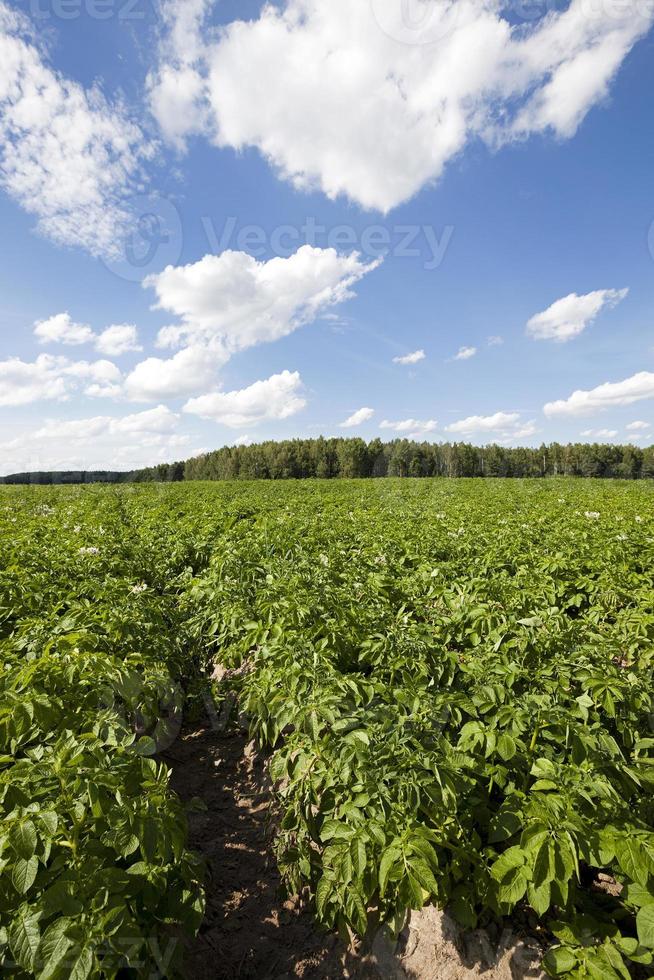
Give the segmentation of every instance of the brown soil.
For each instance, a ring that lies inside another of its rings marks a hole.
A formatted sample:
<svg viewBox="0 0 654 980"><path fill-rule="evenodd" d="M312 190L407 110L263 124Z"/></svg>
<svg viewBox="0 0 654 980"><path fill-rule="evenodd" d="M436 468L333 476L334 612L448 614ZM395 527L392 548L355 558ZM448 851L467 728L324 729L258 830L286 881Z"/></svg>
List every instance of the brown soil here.
<svg viewBox="0 0 654 980"><path fill-rule="evenodd" d="M206 812L190 814L190 847L203 856L207 865L207 906L205 920L196 939L189 943L185 958L187 980L265 980L332 980L363 975L359 969L344 965L345 952L337 936L321 931L308 909L284 899L271 845L274 832L269 820L269 798L262 759L253 752L246 736L240 730L220 733L204 728L184 733L165 755L165 760L173 769L172 786L185 802L199 796L208 808Z"/></svg>

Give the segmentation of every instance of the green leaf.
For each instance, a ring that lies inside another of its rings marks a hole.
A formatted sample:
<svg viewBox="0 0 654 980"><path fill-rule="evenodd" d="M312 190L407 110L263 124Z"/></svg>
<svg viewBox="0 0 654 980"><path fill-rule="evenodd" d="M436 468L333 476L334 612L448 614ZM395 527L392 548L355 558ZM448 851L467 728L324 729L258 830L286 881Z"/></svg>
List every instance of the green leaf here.
<svg viewBox="0 0 654 980"><path fill-rule="evenodd" d="M624 901L639 908L648 905L654 905L654 893L648 888L631 881L624 891L622 897Z"/></svg>
<svg viewBox="0 0 654 980"><path fill-rule="evenodd" d="M513 846L505 851L494 863L490 870L492 877L496 880L500 882L514 869L521 867L525 864L525 855L522 849L517 846Z"/></svg>
<svg viewBox="0 0 654 980"><path fill-rule="evenodd" d="M639 910L636 919L637 933L640 944L650 949L654 949L654 905L646 905Z"/></svg>
<svg viewBox="0 0 654 980"><path fill-rule="evenodd" d="M333 886L333 882L328 879L323 875L319 880L316 889L316 907L319 919L323 917L326 904L332 892Z"/></svg>
<svg viewBox="0 0 654 980"><path fill-rule="evenodd" d="M408 862L409 869L417 879L425 890L433 895L438 891L438 886L433 873L426 861L421 858L412 856Z"/></svg>
<svg viewBox="0 0 654 980"><path fill-rule="evenodd" d="M44 811L39 814L39 818L42 823L51 837L55 835L58 825L58 815L53 811Z"/></svg>
<svg viewBox="0 0 654 980"><path fill-rule="evenodd" d="M355 831L342 822L334 819L328 819L323 823L320 834L320 839L325 842L333 839L338 840L350 839L353 835Z"/></svg>
<svg viewBox="0 0 654 980"><path fill-rule="evenodd" d="M67 976L67 980L87 980L93 970L94 958L92 950L88 947L83 947L79 952L75 959L71 959L70 964L70 971Z"/></svg>
<svg viewBox="0 0 654 980"><path fill-rule="evenodd" d="M605 945L597 949L588 952L586 963L589 976L595 980L615 980L620 977L624 980L630 980L630 975L625 966L619 951L613 947Z"/></svg>
<svg viewBox="0 0 654 980"><path fill-rule="evenodd" d="M550 882L547 880L537 886L530 882L527 889L527 895L529 903L539 916L543 916L550 906L551 902L551 891Z"/></svg>
<svg viewBox="0 0 654 980"><path fill-rule="evenodd" d="M39 980L49 980L55 974L71 945L72 941L65 933L70 924L71 919L61 918L48 927L42 938L39 950L39 961L41 968L37 975Z"/></svg>
<svg viewBox="0 0 654 980"><path fill-rule="evenodd" d="M498 888L498 897L501 903L507 904L511 906L515 905L524 895L527 889L528 881L521 868L512 868L503 879Z"/></svg>
<svg viewBox="0 0 654 980"><path fill-rule="evenodd" d="M40 941L39 915L34 914L21 914L12 924L8 932L8 939L11 952L18 965L28 972L33 972Z"/></svg>
<svg viewBox="0 0 654 980"><path fill-rule="evenodd" d="M577 959L571 950L565 947L557 947L548 951L543 960L543 965L551 975L558 976L572 971L577 966Z"/></svg>
<svg viewBox="0 0 654 980"><path fill-rule="evenodd" d="M33 856L28 860L19 857L15 862L12 873L12 882L19 894L25 894L33 885L37 875L39 862L37 857Z"/></svg>
<svg viewBox="0 0 654 980"><path fill-rule="evenodd" d="M621 869L627 876L641 885L647 886L649 874L654 871L654 864L638 839L628 835L615 838L615 854Z"/></svg>
<svg viewBox="0 0 654 980"><path fill-rule="evenodd" d="M365 872L366 866L366 848L363 840L360 837L352 842L352 855L353 863L356 875L358 878L362 878Z"/></svg>
<svg viewBox="0 0 654 980"><path fill-rule="evenodd" d="M134 744L134 751L141 756L152 756L156 754L157 750L156 742L149 736L143 736Z"/></svg>
<svg viewBox="0 0 654 980"><path fill-rule="evenodd" d="M509 810L501 811L495 815L490 824L490 832L488 837L489 843L497 843L508 839L515 835L520 829L522 825L520 817L515 813Z"/></svg>
<svg viewBox="0 0 654 980"><path fill-rule="evenodd" d="M380 862L378 876L380 892L382 896L384 895L389 874L393 866L397 861L401 854L401 850L396 846L391 845L383 854Z"/></svg>
<svg viewBox="0 0 654 980"><path fill-rule="evenodd" d="M530 788L532 791L541 792L546 792L558 789L558 785L554 781L547 779L539 779L532 784Z"/></svg>
<svg viewBox="0 0 654 980"><path fill-rule="evenodd" d="M126 871L128 875L139 876L147 876L150 869L149 865L145 862L139 861L128 867Z"/></svg>
<svg viewBox="0 0 654 980"><path fill-rule="evenodd" d="M510 735L504 733L498 738L497 745L497 752L504 761L508 761L515 756L517 749L515 741Z"/></svg>
<svg viewBox="0 0 654 980"><path fill-rule="evenodd" d="M29 860L35 852L38 838L34 823L28 819L14 825L10 834L10 842L16 853L22 858Z"/></svg>

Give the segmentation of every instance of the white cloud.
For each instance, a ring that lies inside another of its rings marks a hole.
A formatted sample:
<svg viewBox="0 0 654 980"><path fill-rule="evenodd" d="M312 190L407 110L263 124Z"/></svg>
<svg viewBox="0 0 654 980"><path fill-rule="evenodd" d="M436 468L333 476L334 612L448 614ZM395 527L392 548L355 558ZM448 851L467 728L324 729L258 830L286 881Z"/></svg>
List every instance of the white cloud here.
<svg viewBox="0 0 654 980"><path fill-rule="evenodd" d="M167 142L180 150L184 149L188 135L206 130L208 123L208 109L204 95L205 83L202 73L203 43L202 34L206 32L203 22L212 5L212 0L164 0L160 7L163 27L159 53L159 67L147 77L147 88L150 107Z"/></svg>
<svg viewBox="0 0 654 980"><path fill-rule="evenodd" d="M95 347L99 352L108 356L118 356L130 352L141 351L142 347L138 342L136 326L129 324L115 324L104 329L95 339Z"/></svg>
<svg viewBox="0 0 654 980"><path fill-rule="evenodd" d="M155 289L158 307L180 317L181 324L163 328L159 335L159 346L178 346L185 342L212 343L232 352L279 339L314 320L330 308L352 297L354 284L379 265L379 261L365 264L357 253L342 255L332 248L322 249L305 245L288 258L276 257L267 261L258 261L246 252L226 251L218 255L207 254L196 263L178 267L168 266L164 271L145 280L145 285Z"/></svg>
<svg viewBox="0 0 654 980"><path fill-rule="evenodd" d="M500 441L525 438L536 433L537 429L534 422L522 422L520 413L498 412L488 416L470 416L446 426L446 432L467 437L474 435L493 435L500 438Z"/></svg>
<svg viewBox="0 0 654 980"><path fill-rule="evenodd" d="M179 417L164 405L160 405L156 408L122 417L100 416L85 419L65 420L47 420L45 425L34 433L34 438L45 438L88 439L107 434L114 435L131 435L145 433L168 433L177 429Z"/></svg>
<svg viewBox="0 0 654 980"><path fill-rule="evenodd" d="M27 362L15 357L0 362L0 406L19 406L42 400L62 400L81 388L85 394L92 396L102 396L115 394L122 376L115 364L105 360L72 362L64 357L41 354L32 362Z"/></svg>
<svg viewBox="0 0 654 980"><path fill-rule="evenodd" d="M614 439L618 434L618 430L604 428L596 430L590 429L583 430L580 435L585 438Z"/></svg>
<svg viewBox="0 0 654 980"><path fill-rule="evenodd" d="M466 360L471 358L477 354L477 348L473 346L461 346L455 356L454 354L453 360Z"/></svg>
<svg viewBox="0 0 654 980"><path fill-rule="evenodd" d="M378 261L365 264L357 253L342 256L334 250L302 246L293 256L260 262L245 252L228 251L218 255L207 255L196 263L179 267L170 266L144 281L157 292L157 307L177 315L179 322L160 329L158 346L183 348L169 358L149 357L135 365L120 388L113 377L110 384L100 385L100 378L86 393L97 395L124 395L131 401L157 401L161 399L199 394L216 386L218 370L229 360L232 353L260 343L276 340L313 321L318 315L353 296L352 288L359 279L378 265ZM73 342L92 341L100 351L114 355L140 349L135 326L129 324L113 325L97 335L89 328L73 323L68 314L59 314L37 328L43 339Z"/></svg>
<svg viewBox="0 0 654 980"><path fill-rule="evenodd" d="M179 432L179 417L162 404L150 410L122 417L100 416L77 419L48 419L38 429L22 433L20 437L0 445L3 473L44 469L111 469L126 470L172 460L190 454L192 442L189 436Z"/></svg>
<svg viewBox="0 0 654 980"><path fill-rule="evenodd" d="M375 413L373 408L366 407L362 407L351 415L344 421L340 423L340 428L351 428L356 427L371 419Z"/></svg>
<svg viewBox="0 0 654 980"><path fill-rule="evenodd" d="M559 343L565 343L582 333L585 328L591 324L602 310L614 308L628 293L628 288L618 290L614 289L597 290L583 295L572 293L556 301L546 310L530 318L526 326L526 332L536 340L552 340Z"/></svg>
<svg viewBox="0 0 654 980"><path fill-rule="evenodd" d="M125 379L123 390L128 399L135 401L156 401L160 399L190 395L205 390L215 384L218 369L225 363L226 357L218 351L211 351L199 346L191 346L181 350L169 359L150 357L138 363Z"/></svg>
<svg viewBox="0 0 654 980"><path fill-rule="evenodd" d="M252 445L253 441L252 437L246 434L240 436L235 439L233 445L236 447L246 447Z"/></svg>
<svg viewBox="0 0 654 980"><path fill-rule="evenodd" d="M543 410L546 416L592 414L611 407L632 404L639 401L654 398L654 373L644 371L618 382L607 382L589 390L575 390L569 398L550 402L544 405Z"/></svg>
<svg viewBox="0 0 654 980"><path fill-rule="evenodd" d="M196 70L190 65L182 65L174 66L166 65L161 67L157 73L148 79L148 91L150 106L165 139L178 149L184 149L186 142L186 137L193 133L201 133L205 127L207 114L203 104L204 82Z"/></svg>
<svg viewBox="0 0 654 980"><path fill-rule="evenodd" d="M65 359L52 357L48 355L40 355L35 362L25 362L18 358L13 358L0 362L0 406L15 406L24 405L42 399L60 399L66 396L67 386L61 370Z"/></svg>
<svg viewBox="0 0 654 980"><path fill-rule="evenodd" d="M431 420L422 421L411 418L405 420L395 421L383 420L380 424L380 428L392 430L398 433L410 433L412 438L426 434L433 431L437 428L437 420Z"/></svg>
<svg viewBox="0 0 654 980"><path fill-rule="evenodd" d="M627 431L642 431L650 428L651 424L647 422L641 420L637 420L626 425Z"/></svg>
<svg viewBox="0 0 654 980"><path fill-rule="evenodd" d="M421 1L419 11L409 12L404 0L372 0L355 4L348 0L290 0L264 6L258 19L232 22L201 47L198 19L181 41L170 41L176 57L164 52L162 62L182 75L173 81L161 72L155 110L165 132L179 145L185 136L179 105L185 107L189 132L204 127L217 145L239 149L255 145L283 177L301 188L319 188L331 199L343 194L367 208L388 211L440 176L447 163L476 137L495 147L546 130L561 138L572 136L590 108L606 96L612 78L636 41L647 32L654 15L649 5L609 0L600 4L572 0L564 11L550 11L536 20L513 27L498 0ZM181 3L171 3L171 29L176 29ZM204 87L208 122L198 104L198 88Z"/></svg>
<svg viewBox="0 0 654 980"><path fill-rule="evenodd" d="M59 343L67 345L78 345L88 343L93 340L94 334L90 326L86 324L75 323L68 312L64 312L52 316L45 320L37 321L34 326L34 332L40 343Z"/></svg>
<svg viewBox="0 0 654 980"><path fill-rule="evenodd" d="M487 343L489 347L498 346L503 345L504 341L503 337L498 335L492 335L487 338Z"/></svg>
<svg viewBox="0 0 654 980"><path fill-rule="evenodd" d="M59 343L67 345L93 344L99 352L108 356L118 356L127 352L143 350L138 343L137 331L134 325L125 324L109 326L99 334L95 333L88 324L75 323L68 312L52 315L47 320L37 321L34 326L34 333L41 343Z"/></svg>
<svg viewBox="0 0 654 980"><path fill-rule="evenodd" d="M301 411L307 403L302 396L303 386L299 373L286 370L265 380L256 382L244 389L227 392L214 392L189 400L184 407L184 411L235 428L254 426L263 421L285 419Z"/></svg>
<svg viewBox="0 0 654 980"><path fill-rule="evenodd" d="M411 353L393 358L393 363L404 365L413 365L425 359L426 357L425 351L421 349Z"/></svg>
<svg viewBox="0 0 654 980"><path fill-rule="evenodd" d="M0 77L0 184L27 212L37 217L39 231L59 244L81 246L94 255L116 255L130 217L127 199L142 178L142 164L153 153L139 128L130 121L122 105L110 106L97 86L88 90L51 69L33 38L28 20L0 0L0 62L3 67Z"/></svg>

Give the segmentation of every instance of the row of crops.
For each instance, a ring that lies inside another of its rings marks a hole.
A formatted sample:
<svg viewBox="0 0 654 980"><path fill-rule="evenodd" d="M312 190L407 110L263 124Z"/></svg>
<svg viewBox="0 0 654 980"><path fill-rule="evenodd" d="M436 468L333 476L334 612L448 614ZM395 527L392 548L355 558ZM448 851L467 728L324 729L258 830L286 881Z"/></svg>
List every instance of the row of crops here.
<svg viewBox="0 0 654 980"><path fill-rule="evenodd" d="M107 489L6 489L0 500L1 549L0 612L3 672L0 681L0 952L3 975L47 978L113 976L126 965L143 976L176 974L180 929L195 929L202 917L201 869L185 846L185 817L156 751L176 734L184 698L214 658L240 670L232 682L259 741L272 750L270 766L281 814L276 859L292 891L309 886L318 920L360 935L381 918L398 928L407 910L434 901L471 929L509 916L514 925L542 936L548 973L565 977L644 978L654 975L654 706L654 518L649 484L541 482L344 481L337 484L225 484Z"/></svg>

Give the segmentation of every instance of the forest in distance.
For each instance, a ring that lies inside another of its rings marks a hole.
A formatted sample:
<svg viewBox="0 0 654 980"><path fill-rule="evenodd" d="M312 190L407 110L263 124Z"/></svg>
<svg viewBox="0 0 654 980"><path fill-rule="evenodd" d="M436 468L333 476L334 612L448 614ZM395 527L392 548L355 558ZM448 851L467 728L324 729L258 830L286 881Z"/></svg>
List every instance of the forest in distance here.
<svg viewBox="0 0 654 980"><path fill-rule="evenodd" d="M602 443L544 444L537 448L511 447L495 444L477 446L467 443L432 443L398 439L388 442L377 439L367 442L360 438L320 438L271 441L244 446L227 446L190 459L129 471L43 471L16 473L0 479L3 484L38 484L176 482L187 480L253 480L409 477L490 478L537 478L564 476L595 478L646 479L654 477L654 446L643 448L631 444L617 445Z"/></svg>

